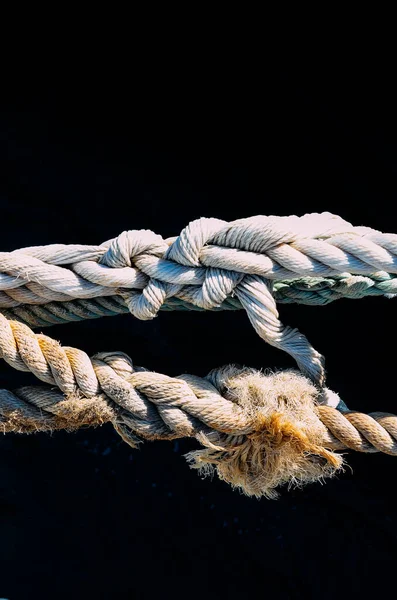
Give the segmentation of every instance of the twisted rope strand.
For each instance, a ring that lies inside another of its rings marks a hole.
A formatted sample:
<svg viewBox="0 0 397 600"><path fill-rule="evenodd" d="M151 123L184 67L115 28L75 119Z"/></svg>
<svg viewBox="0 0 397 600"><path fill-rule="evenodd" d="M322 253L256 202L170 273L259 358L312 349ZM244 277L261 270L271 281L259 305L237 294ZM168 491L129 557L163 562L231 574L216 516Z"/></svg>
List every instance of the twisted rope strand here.
<svg viewBox="0 0 397 600"><path fill-rule="evenodd" d="M310 278L280 282L275 282L273 289L274 297L277 303L297 303L309 305L325 305L342 298L355 299L362 298L366 296L385 296L391 298L397 291L397 278L385 273L386 277L377 275L378 279L367 277L349 275L345 277L335 278ZM0 312L9 319L17 320L32 327L43 327L70 322L129 313L129 309L123 297L118 295L80 300L74 300L49 302L47 298L38 296L30 305L11 298L0 292ZM176 297L166 299L160 310L174 310L202 311L206 309ZM210 309L211 311L243 309L240 300L235 296L226 298L223 303ZM18 288L19 292L25 288Z"/></svg>
<svg viewBox="0 0 397 600"><path fill-rule="evenodd" d="M0 422L4 432L67 429L110 422L126 441L134 446L140 439L169 439L194 436L204 448L188 455L192 465L206 472L215 469L220 477L251 495L273 497L278 485L304 483L335 474L342 466L342 458L333 451L348 448L363 452L382 452L397 456L397 416L384 413L365 414L336 408L338 397L324 386L325 376L323 359L302 333L280 323L276 301L324 305L340 297L359 298L370 294L394 297L397 292L397 235L381 233L368 228L355 227L336 216L326 213L294 217L256 217L230 222L204 218L191 222L177 238L164 239L150 231L127 231L100 246L56 245L27 248L0 255L0 357L17 370L29 371L48 386L19 388L15 393L0 389ZM136 367L123 353L102 353L90 358L79 349L63 347L47 336L34 334L27 325L40 326L128 312L143 320L154 318L160 310L232 310L244 308L257 334L268 343L289 353L314 384L294 371L267 375L248 369L227 368L215 370L203 379L189 375L171 378Z"/></svg>
<svg viewBox="0 0 397 600"><path fill-rule="evenodd" d="M32 373L48 386L27 386L12 392L0 389L0 425L3 431L24 433L62 429L73 430L83 426L111 422L123 439L134 447L141 439L172 439L194 436L204 447L187 456L192 465L204 471L215 468L221 478L253 495L274 497L276 487L285 483L302 483L333 475L342 465L341 457L333 451L349 448L364 452L383 452L397 456L397 416L384 413L365 414L349 411L341 414L335 407L317 404L333 394L324 388L322 395L301 375L291 372L264 375L249 369L239 369L231 366L212 371L205 379L186 374L173 378L134 367L130 358L122 353L100 353L90 359L82 350L63 346L45 335L33 333L26 325L0 317L0 356L14 368Z"/></svg>
<svg viewBox="0 0 397 600"><path fill-rule="evenodd" d="M166 240L148 230L124 232L116 238L99 246L65 245L60 244L27 248L8 253L0 253L0 274L1 306L7 309L7 297L21 304L99 297L118 293L119 289L143 290L148 284L149 278L180 286L204 286L210 268L243 274L256 275L280 282L316 278L330 279L336 277L362 276L363 288L376 286L379 293L396 294L397 284L392 275L397 273L397 235L381 233L368 228L356 227L329 213L294 217L254 217L228 223L215 219L202 218L194 221L183 230L179 237ZM182 300L184 290L178 290Z"/></svg>
<svg viewBox="0 0 397 600"><path fill-rule="evenodd" d="M94 308L100 299L120 295L131 313L143 320L154 318L165 304L179 306L171 299L206 310L230 306L228 299L233 298L245 309L252 324L260 337L272 345L289 353L296 361L300 369L321 386L324 381L323 358L298 331L282 325L278 316L273 279L278 283L278 289L290 301L301 301L302 291L308 298L316 284L312 281L305 282L305 278L323 278L342 277L342 282L323 302L343 291L353 296L367 293L376 280L379 285L385 283L394 291L395 281L392 274L397 272L397 236L383 234L367 228L356 228L338 217L325 213L295 217L256 217L227 223L217 219L202 218L189 224L176 239L165 240L148 230L126 232L100 246L56 245L28 248L0 255L0 300L6 310L12 308L19 319L30 324L52 323L86 316L93 317L104 312ZM76 299L82 300L97 299L89 306L71 305L67 309L65 304ZM57 311L52 308L54 302L61 302L66 311ZM43 302L52 304L48 310L39 308ZM282 280L290 280L294 287L283 284ZM25 304L36 305L26 311Z"/></svg>
<svg viewBox="0 0 397 600"><path fill-rule="evenodd" d="M46 388L23 388L23 399L29 389L38 391L37 400L32 393L28 402L39 408L45 408L40 398L41 389L51 401L47 408L64 400L64 396L79 394L89 399L107 397L115 404L128 411L129 424L135 418L139 419L140 434L151 439L153 427L163 421L156 437L168 439L170 432L189 436L197 433L194 427L200 423L224 433L240 435L248 432L246 419L236 404L222 397L226 387L225 380L237 369L228 367L214 371L204 379L188 375L172 378L135 367L128 356L121 352L96 354L91 360L86 353L75 348L63 347L48 336L36 334L23 324L7 320L0 315L0 357L15 369L33 373L39 380L58 388L62 394ZM340 412L331 406L319 405L316 410L331 434L325 439L335 449L349 448L364 452L378 451L397 455L397 416L386 413L372 413L368 415L352 411ZM156 405L157 411L153 411L152 403ZM178 407L176 412L170 409Z"/></svg>

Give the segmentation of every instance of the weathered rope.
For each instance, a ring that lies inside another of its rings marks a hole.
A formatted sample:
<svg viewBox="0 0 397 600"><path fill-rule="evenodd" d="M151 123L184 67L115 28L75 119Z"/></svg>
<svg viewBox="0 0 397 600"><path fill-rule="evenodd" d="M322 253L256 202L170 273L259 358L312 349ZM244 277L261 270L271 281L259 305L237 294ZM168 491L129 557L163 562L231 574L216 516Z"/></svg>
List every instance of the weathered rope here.
<svg viewBox="0 0 397 600"><path fill-rule="evenodd" d="M396 277L385 273L379 273L371 277L355 276L349 274L331 278L305 278L288 281L273 282L273 294L277 303L288 304L296 303L308 305L325 305L342 298L353 299L363 298L367 296L380 296L393 297L397 290ZM49 302L46 296L29 297L30 304L23 302L21 297L17 300L8 295L3 296L0 291L0 312L9 319L14 319L33 327L41 327L109 316L113 316L130 312L125 299L120 295L101 297L95 297L88 299ZM175 310L204 311L205 309L195 304L176 297L166 299L160 310L170 311ZM211 307L210 311L231 310L238 310L243 308L237 297L229 296L218 306Z"/></svg>
<svg viewBox="0 0 397 600"><path fill-rule="evenodd" d="M120 295L131 313L141 319L152 319L167 302L169 307L192 306L207 310L226 307L245 309L252 324L259 335L270 344L291 354L301 370L320 385L324 383L323 358L312 347L304 336L296 330L283 326L279 320L275 296L280 295L290 301L321 299L322 303L341 294L348 297L363 296L368 292L394 295L397 288L397 236L361 227L354 227L342 219L328 213L293 217L255 217L227 223L221 220L203 218L193 222L176 238L166 240L150 231L128 231L100 246L56 245L28 248L0 255L0 308L33 326L85 317L94 318L98 313L117 314L125 308L113 298ZM325 286L331 294L312 293ZM58 310L56 302L62 303Z"/></svg>
<svg viewBox="0 0 397 600"><path fill-rule="evenodd" d="M13 392L0 389L0 423L4 431L23 432L69 429L110 422L131 446L143 439L169 439L194 436L204 448L188 455L193 465L205 471L215 469L220 477L249 494L273 496L278 485L304 483L335 474L342 466L342 458L335 450L351 449L397 455L397 417L386 413L363 414L347 410L336 394L326 388L323 358L310 344L303 334L280 323L276 302L325 304L341 297L358 298L370 295L394 296L397 292L397 236L351 225L339 217L327 213L293 217L257 217L230 222L203 218L189 224L178 237L166 240L150 231L128 231L100 246L56 245L29 248L0 254L0 356L14 368L31 372L48 387L25 387ZM133 367L131 360L122 353L97 354L91 360L82 350L63 348L47 336L34 334L27 325L34 327L128 312L143 320L154 318L160 310L231 310L244 308L256 332L268 343L291 354L304 375L292 371L269 374L233 367L214 370L204 379L188 375L172 378Z"/></svg>
<svg viewBox="0 0 397 600"><path fill-rule="evenodd" d="M291 280L277 281L273 282L273 292L277 302L287 304L325 305L342 298L359 299L368 296L380 296L393 297L397 292L397 276L380 272L369 276L363 276L347 274L331 277L309 277ZM63 300L60 294L53 294L37 285L29 284L29 288L25 287L17 288L0 292L0 310L3 312L8 309L24 306L44 306L57 303L67 308L72 300L65 293ZM176 310L181 309L202 311L207 309L194 303L194 298L190 301L176 297L168 297L160 309ZM122 295L116 295L115 292L125 293L124 288L113 290L114 296L109 290L109 295L89 298L90 303L98 303L98 310L102 311L100 301L104 302L113 300L123 306L123 312L130 312ZM237 298L227 297L221 305L212 307L206 310L229 309L241 309L242 307ZM89 300L81 300L82 306ZM82 316L79 320L91 317ZM32 293L32 289L38 293ZM107 316L103 310L103 316Z"/></svg>
<svg viewBox="0 0 397 600"><path fill-rule="evenodd" d="M13 392L0 389L0 426L4 432L28 432L62 429L72 430L87 425L99 425L110 421L122 437L133 446L141 439L168 440L184 437L195 437L204 448L188 455L193 466L206 470L214 467L221 478L252 495L274 495L276 487L285 483L300 484L334 474L342 465L342 458L333 451L349 448L364 452L383 452L397 456L397 416L381 413L369 415L348 411L343 414L333 407L317 404L333 395L326 389L321 393L303 376L291 371L265 375L251 369L241 369L231 366L213 371L205 378L186 375L173 378L134 367L130 358L122 353L102 353L90 358L81 350L65 347L45 335L35 334L26 326L18 322L9 321L0 315L0 356L16 369L30 372L49 386L25 386Z"/></svg>
<svg viewBox="0 0 397 600"><path fill-rule="evenodd" d="M150 279L180 286L196 286L196 293L179 294L183 300L198 305L207 303L209 309L216 305L215 298L205 298L205 293L199 295L197 287L210 287L207 270L213 268L265 277L276 282L316 278L325 281L334 277L343 279L338 293L352 297L362 297L370 288L374 294L396 294L397 283L391 275L396 273L397 234L384 234L366 227L354 227L339 217L326 213L292 217L253 217L228 223L215 219L203 218L192 222L178 237L166 240L148 230L128 231L99 246L67 245L53 245L27 248L7 253L0 253L0 306L5 308L19 304L31 304L112 295L120 289L142 290L146 288ZM353 292L348 282L349 275L362 275L362 280L353 279Z"/></svg>

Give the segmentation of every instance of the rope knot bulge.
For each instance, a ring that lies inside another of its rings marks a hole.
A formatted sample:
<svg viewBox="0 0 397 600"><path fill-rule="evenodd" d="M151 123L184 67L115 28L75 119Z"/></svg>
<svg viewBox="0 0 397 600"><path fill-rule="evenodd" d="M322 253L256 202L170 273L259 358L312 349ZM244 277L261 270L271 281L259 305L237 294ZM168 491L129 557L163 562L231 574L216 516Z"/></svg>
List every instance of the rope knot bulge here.
<svg viewBox="0 0 397 600"><path fill-rule="evenodd" d="M24 387L12 392L0 389L0 425L3 431L24 433L62 429L73 430L83 426L100 425L110 421L123 439L133 446L143 440L170 440L185 437L196 438L203 447L186 455L190 463L202 473L216 472L220 478L250 495L275 497L278 485L299 485L333 475L342 467L342 457L332 451L332 438L323 424L317 405L319 391L310 381L297 372L263 373L231 366L214 370L205 379L188 374L173 378L134 366L130 358L122 353L100 353L90 358L81 350L65 347L45 335L35 334L25 325L0 316L0 356L16 369L34 373L48 387Z"/></svg>
<svg viewBox="0 0 397 600"><path fill-rule="evenodd" d="M232 226L218 219L201 218L189 224L178 237L166 240L150 231L129 231L102 245L106 250L99 262L107 268L134 270L134 281L139 277L140 291L127 289L119 292L131 313L139 319L148 320L156 317L163 305L173 297L205 310L219 309L228 298L234 297L246 311L250 321L260 337L272 345L289 353L296 361L300 369L317 383L323 385L325 377L323 358L310 344L304 335L295 329L283 325L280 321L275 299L273 281L261 275L252 274L252 265L244 268L241 258L250 252L270 252L272 246L294 239L297 235L286 234L284 223L264 216L259 225L254 220L246 219L234 222ZM81 275L88 276L87 267L81 263L73 267ZM227 252L225 265L223 251ZM258 254L262 260L271 260ZM141 281L146 275L146 282Z"/></svg>
<svg viewBox="0 0 397 600"><path fill-rule="evenodd" d="M318 391L306 378L293 370L266 374L250 369L239 370L229 366L225 371L221 370L225 397L239 406L247 419L247 431L244 435L240 434L201 433L196 436L205 449L189 453L187 457L193 467L205 475L216 472L221 479L250 496L274 498L278 496L277 488L284 485L295 487L334 476L343 467L343 457L327 448L327 431L320 419L317 410ZM211 373L210 379L216 378L219 374Z"/></svg>
<svg viewBox="0 0 397 600"><path fill-rule="evenodd" d="M300 484L334 474L342 467L342 458L332 451L349 448L362 452L383 452L397 456L397 417L386 413L362 414L348 410L330 390L325 389L323 358L300 332L281 324L275 300L322 305L340 297L359 298L368 295L397 296L397 235L386 234L364 227L355 227L335 215L325 213L295 217L255 217L227 223L218 219L201 218L189 224L177 238L164 239L150 231L127 231L99 246L53 244L0 253L0 356L16 369L33 372L47 387L25 387L10 393L0 389L0 424L5 432L40 431L112 423L121 436L133 446L143 439L197 438L203 447L187 456L192 465L205 473L216 471L220 477L251 495L273 497L279 484ZM254 328L262 339L293 356L301 372L266 374L230 367L214 371L204 379L187 375L173 378L137 368L124 353L103 353L90 358L77 348L63 348L45 335L35 335L25 324L38 326L129 311L140 319L153 319L161 308L207 309L244 308Z"/></svg>

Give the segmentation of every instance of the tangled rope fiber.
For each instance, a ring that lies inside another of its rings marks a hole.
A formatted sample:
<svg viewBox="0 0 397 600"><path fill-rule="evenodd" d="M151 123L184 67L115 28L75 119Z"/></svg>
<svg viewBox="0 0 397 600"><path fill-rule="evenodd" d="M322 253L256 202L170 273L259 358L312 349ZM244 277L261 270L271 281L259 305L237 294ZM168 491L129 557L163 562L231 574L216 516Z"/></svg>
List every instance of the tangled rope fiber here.
<svg viewBox="0 0 397 600"><path fill-rule="evenodd" d="M323 359L302 333L280 323L276 301L324 304L340 297L357 298L372 294L393 297L397 290L397 235L384 234L368 228L353 226L337 216L325 213L296 217L257 217L226 223L217 219L202 218L191 223L178 237L166 240L150 231L129 231L99 246L55 245L27 248L0 255L0 357L17 370L29 371L48 386L27 386L12 392L0 389L0 423L4 432L28 432L75 428L109 422L131 446L143 439L171 439L194 436L204 448L187 455L191 464L205 472L212 472L250 495L274 497L278 485L305 483L334 475L344 464L336 450L353 449L364 452L382 451L397 456L397 416L381 413L363 414L347 410L336 394L326 388ZM291 354L302 372L263 373L231 366L215 370L204 378L187 375L171 378L133 366L131 359L122 353L101 353L91 358L75 348L63 348L48 336L33 333L29 327L129 312L143 320L154 318L162 308L212 310L244 308L256 332L268 343Z"/></svg>
<svg viewBox="0 0 397 600"><path fill-rule="evenodd" d="M170 440L183 437L195 437L204 447L187 455L191 464L205 473L216 470L220 478L241 489L249 495L275 497L275 487L286 483L299 485L335 474L343 465L341 456L333 451L348 448L364 452L384 452L397 456L397 417L386 413L363 414L348 411L343 414L333 407L317 403L336 399L336 395L325 388L321 393L305 376L293 371L266 374L250 369L243 369L232 366L213 370L205 379L188 374L173 378L133 366L131 359L123 353L102 353L90 358L80 350L68 347L62 348L59 343L42 334L35 334L25 325L0 316L0 356L15 369L31 372L48 385L23 387L13 392L0 389L0 424L4 432L26 433L64 429L71 431L80 427L111 422L123 439L133 447L141 440Z"/></svg>

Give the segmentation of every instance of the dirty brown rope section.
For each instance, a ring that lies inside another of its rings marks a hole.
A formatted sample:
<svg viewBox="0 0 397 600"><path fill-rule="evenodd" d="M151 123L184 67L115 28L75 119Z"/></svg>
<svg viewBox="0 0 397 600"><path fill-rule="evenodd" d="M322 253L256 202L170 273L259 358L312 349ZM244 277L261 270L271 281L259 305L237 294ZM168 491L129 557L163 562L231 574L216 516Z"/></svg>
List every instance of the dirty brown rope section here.
<svg viewBox="0 0 397 600"><path fill-rule="evenodd" d="M173 378L134 366L128 355L119 352L97 354L91 358L81 350L62 346L47 336L33 333L25 324L8 320L0 314L0 356L11 366L21 371L29 371L48 385L22 387L15 391L0 390L0 426L4 432L26 433L59 429L74 430L81 427L111 422L125 441L134 447L142 440L169 440L191 436L200 442L202 448L187 455L191 465L205 473L216 471L221 478L251 495L275 496L275 487L284 484L302 484L335 474L342 465L342 458L335 450L352 449L363 452L383 452L397 456L397 416L384 413L363 414L351 411L343 413L329 406L320 406L321 394L307 378L293 371L266 374L250 369L231 366L213 370L204 378L188 375Z"/></svg>

